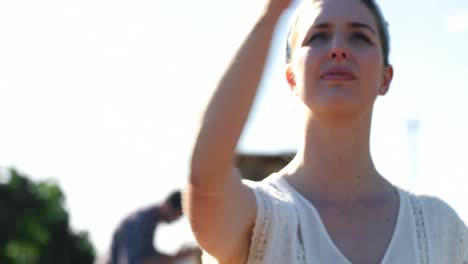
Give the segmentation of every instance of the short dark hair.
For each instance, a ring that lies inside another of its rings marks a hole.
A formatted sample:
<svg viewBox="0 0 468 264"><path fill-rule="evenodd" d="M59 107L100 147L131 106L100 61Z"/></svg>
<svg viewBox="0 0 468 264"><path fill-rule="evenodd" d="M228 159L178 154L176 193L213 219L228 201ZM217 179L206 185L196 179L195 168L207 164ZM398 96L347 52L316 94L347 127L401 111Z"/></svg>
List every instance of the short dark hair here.
<svg viewBox="0 0 468 264"><path fill-rule="evenodd" d="M168 196L167 201L171 206L173 208L180 211L182 210L181 193L180 191L174 191Z"/></svg>
<svg viewBox="0 0 468 264"><path fill-rule="evenodd" d="M384 17L382 12L375 0L360 0L371 12L374 18L376 19L380 41L381 41L384 64L386 66L390 65L389 64L390 44L390 36L388 28L388 24ZM294 30L296 26L298 19L300 15L299 11L294 19L294 20L289 29L286 46L286 63L290 62L292 55L291 39L290 37Z"/></svg>

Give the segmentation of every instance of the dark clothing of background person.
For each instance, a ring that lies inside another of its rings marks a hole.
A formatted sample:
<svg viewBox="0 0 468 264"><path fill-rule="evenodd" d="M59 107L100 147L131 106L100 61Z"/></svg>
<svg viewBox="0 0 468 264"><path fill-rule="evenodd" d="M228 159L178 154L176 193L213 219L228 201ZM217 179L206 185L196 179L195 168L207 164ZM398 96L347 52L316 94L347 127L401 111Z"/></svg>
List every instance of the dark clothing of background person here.
<svg viewBox="0 0 468 264"><path fill-rule="evenodd" d="M148 259L155 258L160 254L156 250L153 245L154 236L156 227L161 220L158 206L152 206L139 210L125 218L114 233L111 248L108 264L139 264Z"/></svg>

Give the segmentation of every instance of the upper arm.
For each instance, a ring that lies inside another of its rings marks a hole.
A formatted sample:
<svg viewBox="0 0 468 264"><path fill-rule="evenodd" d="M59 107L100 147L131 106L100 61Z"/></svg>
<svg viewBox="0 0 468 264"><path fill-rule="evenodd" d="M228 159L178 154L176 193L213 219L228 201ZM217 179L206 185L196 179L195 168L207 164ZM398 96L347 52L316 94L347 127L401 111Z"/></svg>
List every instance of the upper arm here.
<svg viewBox="0 0 468 264"><path fill-rule="evenodd" d="M185 197L185 209L188 214L192 229L198 242L203 249L219 260L245 259L247 256L250 238L256 215L256 199L253 189L245 185L241 181L240 172L236 169L232 169L228 178L224 185L220 186L218 191L211 193L205 193L193 185L188 187Z"/></svg>

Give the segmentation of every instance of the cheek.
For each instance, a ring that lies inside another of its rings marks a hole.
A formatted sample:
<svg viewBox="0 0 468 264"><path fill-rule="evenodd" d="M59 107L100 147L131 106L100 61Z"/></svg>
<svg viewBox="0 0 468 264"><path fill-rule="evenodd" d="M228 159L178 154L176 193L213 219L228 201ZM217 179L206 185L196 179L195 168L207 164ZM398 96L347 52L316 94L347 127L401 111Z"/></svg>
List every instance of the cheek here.
<svg viewBox="0 0 468 264"><path fill-rule="evenodd" d="M382 61L380 58L380 54L374 49L368 49L370 50L356 52L356 56L358 60L362 67L367 69L372 68L375 70L379 68L378 66L382 65Z"/></svg>
<svg viewBox="0 0 468 264"><path fill-rule="evenodd" d="M323 59L323 58L326 53L321 50L323 49L313 48L302 48L300 51L299 57L303 62L304 66L309 67L316 67L320 64Z"/></svg>
<svg viewBox="0 0 468 264"><path fill-rule="evenodd" d="M296 73L300 76L299 81L303 84L308 83L314 80L318 80L318 77L320 73L320 66L323 60L323 55L321 51L317 49L303 48L298 50L296 68Z"/></svg>
<svg viewBox="0 0 468 264"><path fill-rule="evenodd" d="M297 53L295 59L295 70L296 85L294 88L294 93L304 104L309 105L314 104L315 99L320 97L323 90L320 83L320 74L321 66L324 62L323 53L316 49L305 48L301 48Z"/></svg>
<svg viewBox="0 0 468 264"><path fill-rule="evenodd" d="M364 83L372 88L378 89L381 77L381 70L383 63L383 59L382 61L381 55L377 50L373 49L368 50L363 52L356 52L355 56L359 66L359 71L362 79Z"/></svg>

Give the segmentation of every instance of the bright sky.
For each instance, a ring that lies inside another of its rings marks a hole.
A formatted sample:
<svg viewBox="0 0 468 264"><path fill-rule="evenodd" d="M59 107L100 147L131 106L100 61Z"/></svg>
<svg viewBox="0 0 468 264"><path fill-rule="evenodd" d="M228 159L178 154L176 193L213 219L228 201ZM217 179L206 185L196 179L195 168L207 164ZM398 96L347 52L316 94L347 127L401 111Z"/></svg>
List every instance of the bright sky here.
<svg viewBox="0 0 468 264"><path fill-rule="evenodd" d="M88 230L100 254L108 248L113 230L122 217L136 208L160 201L171 190L182 187L186 179L189 154L201 111L230 58L260 10L263 1L241 0L164 1L160 0L123 1L119 0L45 1L0 1L0 166L13 166L37 179L55 179L65 192L73 226L79 230ZM389 94L379 99L376 105L372 139L372 149L378 168L391 181L414 192L436 195L448 202L468 222L468 209L465 204L468 169L466 165L467 136L468 66L468 2L463 0L379 0L389 23L392 39L391 61L395 68L395 78ZM240 146L242 150L253 152L277 152L296 149L300 123L298 103L289 92L283 78L283 51L285 26L279 28L275 47L280 55L272 58L260 96ZM185 242L192 241L186 221L182 221L174 227L163 228L158 241L165 241L167 250L173 250L180 245L179 237ZM419 120L419 132L408 134L409 120Z"/></svg>

